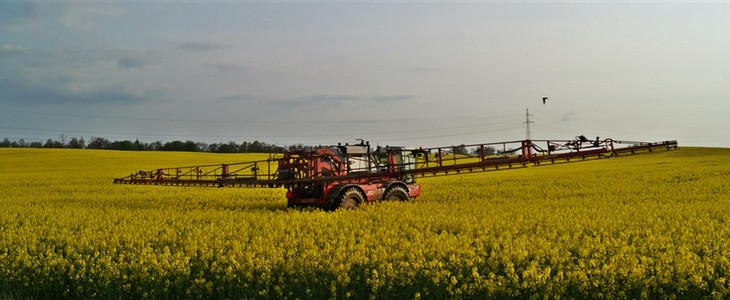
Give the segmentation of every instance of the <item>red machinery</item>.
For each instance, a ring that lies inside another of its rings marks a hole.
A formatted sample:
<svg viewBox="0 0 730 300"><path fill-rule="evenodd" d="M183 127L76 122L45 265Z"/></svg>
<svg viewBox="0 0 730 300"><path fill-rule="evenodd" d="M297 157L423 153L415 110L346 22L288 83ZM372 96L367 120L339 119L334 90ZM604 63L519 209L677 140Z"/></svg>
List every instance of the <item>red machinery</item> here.
<svg viewBox="0 0 730 300"><path fill-rule="evenodd" d="M322 148L312 151L292 150L281 156L273 156L265 160L238 163L155 169L146 171L139 171L128 176L114 179L114 183L129 184L177 185L194 186L282 187L287 189L288 207L313 206L328 209L356 207L363 203L384 200L404 201L420 196L421 188L416 182L416 177L451 175L468 172L487 171L540 165L544 163L554 164L581 160L611 157L676 149L678 145L677 141L667 141L652 143L617 141L610 139L589 140L580 135L574 140L528 140L444 147L409 149L401 147L371 147L368 143L362 142L356 145L341 145Z"/></svg>

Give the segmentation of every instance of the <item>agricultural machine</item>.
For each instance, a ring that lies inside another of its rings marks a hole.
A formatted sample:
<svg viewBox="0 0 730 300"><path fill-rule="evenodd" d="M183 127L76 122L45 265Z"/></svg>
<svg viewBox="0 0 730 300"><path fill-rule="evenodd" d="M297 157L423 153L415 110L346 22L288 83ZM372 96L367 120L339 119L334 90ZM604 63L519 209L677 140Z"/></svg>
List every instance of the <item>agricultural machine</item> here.
<svg viewBox="0 0 730 300"><path fill-rule="evenodd" d="M378 201L406 201L421 195L421 187L416 181L417 177L441 176L509 169L605 158L678 149L678 141L665 141L652 143L620 141L609 139L599 139L591 140L579 135L573 140L527 140L433 148L375 147L364 141L354 145L347 144L321 148L316 150L291 150L282 155L270 157L264 160L237 163L154 169L133 173L128 176L114 179L114 183L125 184L195 186L285 188L289 207L312 206L327 209L354 208L362 204Z"/></svg>

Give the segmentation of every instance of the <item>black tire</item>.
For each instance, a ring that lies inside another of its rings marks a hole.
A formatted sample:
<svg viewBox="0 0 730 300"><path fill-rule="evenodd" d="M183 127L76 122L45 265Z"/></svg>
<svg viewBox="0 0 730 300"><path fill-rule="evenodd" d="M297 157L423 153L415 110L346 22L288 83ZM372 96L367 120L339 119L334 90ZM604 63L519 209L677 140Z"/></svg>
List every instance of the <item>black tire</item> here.
<svg viewBox="0 0 730 300"><path fill-rule="evenodd" d="M339 208L344 209L355 209L361 204L365 201L364 197L360 191L356 187L352 187L347 189L341 193L338 199L339 204Z"/></svg>
<svg viewBox="0 0 730 300"><path fill-rule="evenodd" d="M409 201L409 196L407 190L401 186L395 186L391 188L385 193L385 194L383 198L384 201Z"/></svg>

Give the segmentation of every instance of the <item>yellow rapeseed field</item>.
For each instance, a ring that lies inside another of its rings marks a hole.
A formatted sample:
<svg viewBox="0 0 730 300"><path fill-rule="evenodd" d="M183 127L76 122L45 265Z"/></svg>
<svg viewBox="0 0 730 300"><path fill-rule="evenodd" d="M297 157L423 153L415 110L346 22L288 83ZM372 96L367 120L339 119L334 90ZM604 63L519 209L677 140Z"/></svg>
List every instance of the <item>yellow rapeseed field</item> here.
<svg viewBox="0 0 730 300"><path fill-rule="evenodd" d="M670 298L730 299L730 149L683 148L677 151L503 171L421 179L424 195L413 202L372 204L350 211L288 210L283 189L212 188L114 185L111 180L141 169L262 159L267 155L141 152L47 149L0 149L0 297L5 298L337 298Z"/></svg>

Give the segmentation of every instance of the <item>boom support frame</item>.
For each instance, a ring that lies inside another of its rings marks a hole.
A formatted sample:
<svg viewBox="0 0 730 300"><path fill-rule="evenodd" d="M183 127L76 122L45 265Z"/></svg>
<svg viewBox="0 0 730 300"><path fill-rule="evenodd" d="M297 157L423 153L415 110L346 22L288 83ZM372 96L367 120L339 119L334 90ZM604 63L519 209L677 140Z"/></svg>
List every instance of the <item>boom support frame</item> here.
<svg viewBox="0 0 730 300"><path fill-rule="evenodd" d="M397 147L387 147L377 149L371 153L369 144L367 150L367 164L361 163L361 157L355 157L349 154L339 158L342 162L342 166L325 163L333 160L334 153L317 151L292 150L281 156L273 156L265 160L234 163L152 169L139 171L124 177L114 179L114 183L123 184L155 185L254 187L263 187L272 188L317 183L327 184L340 183L384 182L389 179L398 180L410 176L422 177L443 176L474 172L480 172L509 169L586 160L674 150L678 148L678 141L644 142L618 141L613 139L591 140L579 135L575 140L526 140L443 147L408 149ZM391 156L379 156L377 155L400 150L399 154L410 155L412 159L405 159L400 162L393 161ZM350 167L354 164L361 167Z"/></svg>

